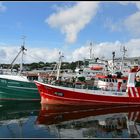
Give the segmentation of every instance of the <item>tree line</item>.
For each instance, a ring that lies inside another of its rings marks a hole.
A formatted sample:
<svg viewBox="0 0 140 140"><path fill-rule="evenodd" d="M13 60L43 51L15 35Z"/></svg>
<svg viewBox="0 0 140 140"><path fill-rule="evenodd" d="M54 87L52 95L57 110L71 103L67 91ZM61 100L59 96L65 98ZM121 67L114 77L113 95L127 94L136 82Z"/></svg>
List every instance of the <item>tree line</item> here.
<svg viewBox="0 0 140 140"><path fill-rule="evenodd" d="M39 61L41 62L36 63L38 62L29 63L25 63L27 64L23 63L23 68L27 70L28 71L30 71L36 69L41 69L45 67L48 67L53 69L56 64L56 62L47 62ZM80 65L78 66L84 65L84 62L82 61L77 61L73 62L62 62L61 67L61 69L70 69L74 71L77 66ZM2 64L0 65L2 69L6 69L11 68L11 64ZM18 69L20 68L20 64L14 64L13 69Z"/></svg>

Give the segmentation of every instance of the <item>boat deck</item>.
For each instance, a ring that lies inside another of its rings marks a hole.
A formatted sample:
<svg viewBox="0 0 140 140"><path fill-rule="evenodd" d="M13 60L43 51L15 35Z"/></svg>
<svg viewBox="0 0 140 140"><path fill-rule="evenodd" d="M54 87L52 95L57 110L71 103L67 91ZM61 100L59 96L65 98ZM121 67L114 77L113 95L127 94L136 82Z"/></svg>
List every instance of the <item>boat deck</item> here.
<svg viewBox="0 0 140 140"><path fill-rule="evenodd" d="M68 84L64 83L66 84L62 83L55 83L50 86L55 87L59 89L68 90L76 92L84 93L89 94L94 94L98 95L111 96L124 97L128 97L128 93L127 95L126 91L117 91L112 89L108 90L110 89L107 90L96 87L98 86L92 85L78 84L70 83Z"/></svg>

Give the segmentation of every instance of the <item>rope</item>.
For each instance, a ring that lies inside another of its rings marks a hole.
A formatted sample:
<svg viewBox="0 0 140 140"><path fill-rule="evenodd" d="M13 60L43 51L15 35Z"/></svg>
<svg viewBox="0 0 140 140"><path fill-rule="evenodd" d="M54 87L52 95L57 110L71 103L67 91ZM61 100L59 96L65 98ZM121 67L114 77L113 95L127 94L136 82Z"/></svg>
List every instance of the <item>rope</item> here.
<svg viewBox="0 0 140 140"><path fill-rule="evenodd" d="M35 57L31 55L28 55L29 56L35 60L38 60L39 59L43 61L43 62L47 61L45 59L35 56L37 57ZM27 54L25 55L27 56Z"/></svg>

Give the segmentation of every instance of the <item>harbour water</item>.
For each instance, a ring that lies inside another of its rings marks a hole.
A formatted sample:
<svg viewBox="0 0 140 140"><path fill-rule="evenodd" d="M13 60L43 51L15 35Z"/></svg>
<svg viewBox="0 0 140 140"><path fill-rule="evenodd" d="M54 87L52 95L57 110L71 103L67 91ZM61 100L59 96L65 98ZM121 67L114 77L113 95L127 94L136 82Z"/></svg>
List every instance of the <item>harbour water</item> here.
<svg viewBox="0 0 140 140"><path fill-rule="evenodd" d="M88 108L77 107L55 106L41 105L39 101L32 101L34 102L28 101L0 101L0 138L140 138L140 106L136 106L110 107L105 109L99 108L94 109L93 107L86 109Z"/></svg>

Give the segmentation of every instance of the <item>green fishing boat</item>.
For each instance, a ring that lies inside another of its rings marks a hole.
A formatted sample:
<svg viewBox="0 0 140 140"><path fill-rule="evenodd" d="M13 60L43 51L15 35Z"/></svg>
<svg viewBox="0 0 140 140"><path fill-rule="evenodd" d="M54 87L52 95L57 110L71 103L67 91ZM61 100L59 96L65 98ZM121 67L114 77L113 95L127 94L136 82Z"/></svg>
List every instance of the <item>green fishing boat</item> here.
<svg viewBox="0 0 140 140"><path fill-rule="evenodd" d="M36 86L33 81L29 81L26 76L10 75L0 75L0 99L5 100L40 100L40 97Z"/></svg>
<svg viewBox="0 0 140 140"><path fill-rule="evenodd" d="M27 76L23 76L22 71L22 64L24 51L27 50L24 47L24 45L22 45L20 50L18 54L12 62L11 64L12 68L11 69L11 73L6 74L4 73L0 74L0 100L40 100L40 96L38 92L38 90L33 80L39 80L36 78L38 78L37 76L32 78L32 80L30 80L31 78ZM13 65L16 59L21 53L21 59L20 70L16 75L12 73Z"/></svg>

